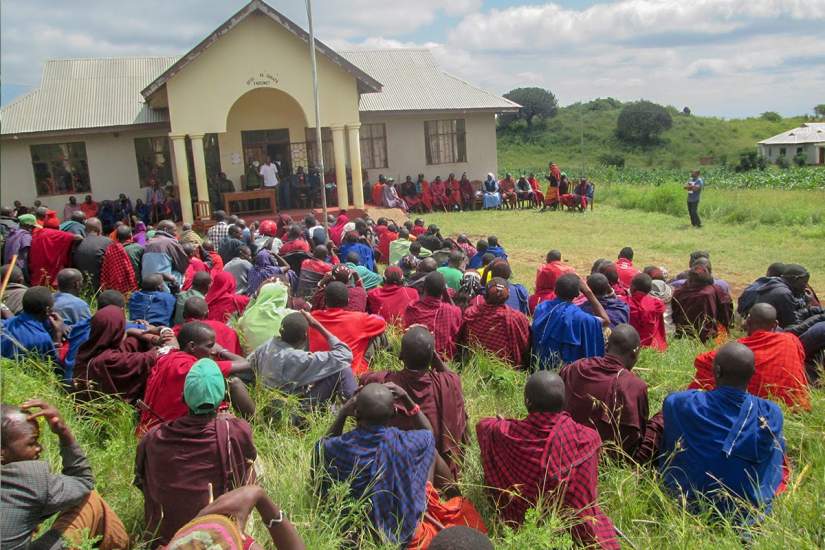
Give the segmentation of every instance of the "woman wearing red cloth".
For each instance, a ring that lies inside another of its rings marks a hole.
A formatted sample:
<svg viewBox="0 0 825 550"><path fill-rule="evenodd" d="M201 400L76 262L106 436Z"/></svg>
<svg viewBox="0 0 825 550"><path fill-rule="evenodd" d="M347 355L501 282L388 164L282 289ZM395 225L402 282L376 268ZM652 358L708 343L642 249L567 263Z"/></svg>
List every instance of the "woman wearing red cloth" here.
<svg viewBox="0 0 825 550"><path fill-rule="evenodd" d="M425 179L424 174L419 174L416 184L416 189L420 196L423 207L425 212L429 212L432 211L433 204L433 200L430 183Z"/></svg>

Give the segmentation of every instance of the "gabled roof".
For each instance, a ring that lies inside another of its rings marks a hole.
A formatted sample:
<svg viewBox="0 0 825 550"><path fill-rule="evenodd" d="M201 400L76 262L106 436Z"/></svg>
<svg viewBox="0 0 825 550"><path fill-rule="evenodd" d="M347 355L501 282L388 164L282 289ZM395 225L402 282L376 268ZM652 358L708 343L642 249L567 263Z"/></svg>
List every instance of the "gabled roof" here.
<svg viewBox="0 0 825 550"><path fill-rule="evenodd" d="M338 52L366 72L378 78L383 84L383 92L379 94L365 94L360 97L360 112L461 110L470 111L517 111L521 105L474 86L441 70L428 49L386 49L382 50L355 50Z"/></svg>
<svg viewBox="0 0 825 550"><path fill-rule="evenodd" d="M197 58L224 35L252 14L259 13L265 15L303 41L309 45L309 33L288 18L261 0L252 0L226 21L202 41L161 74L140 92L147 99L177 73ZM360 69L319 40L315 39L316 51L353 76L358 82L359 93L381 92L382 84L371 76Z"/></svg>
<svg viewBox="0 0 825 550"><path fill-rule="evenodd" d="M809 143L825 143L825 123L804 123L799 127L758 142L759 144L768 145L791 145Z"/></svg>
<svg viewBox="0 0 825 550"><path fill-rule="evenodd" d="M40 87L2 108L0 131L3 135L28 134L124 127L161 126L168 125L168 111L150 109L139 92L146 83L172 65L178 57L146 57L141 58L87 59L74 59L52 60L46 62Z"/></svg>

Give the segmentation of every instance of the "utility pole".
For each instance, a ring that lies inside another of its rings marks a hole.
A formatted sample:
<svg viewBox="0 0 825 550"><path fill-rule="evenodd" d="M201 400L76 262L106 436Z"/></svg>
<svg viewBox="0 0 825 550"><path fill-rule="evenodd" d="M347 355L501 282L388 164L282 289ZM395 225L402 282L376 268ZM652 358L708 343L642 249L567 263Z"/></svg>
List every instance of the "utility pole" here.
<svg viewBox="0 0 825 550"><path fill-rule="evenodd" d="M319 174L320 180L323 215L323 226L328 235L328 217L325 180L324 156L323 151L321 119L320 112L319 89L314 35L312 13L311 0L306 0L306 6L308 21L310 52L314 93L315 122L316 138L316 148L318 156L318 162L320 169Z"/></svg>

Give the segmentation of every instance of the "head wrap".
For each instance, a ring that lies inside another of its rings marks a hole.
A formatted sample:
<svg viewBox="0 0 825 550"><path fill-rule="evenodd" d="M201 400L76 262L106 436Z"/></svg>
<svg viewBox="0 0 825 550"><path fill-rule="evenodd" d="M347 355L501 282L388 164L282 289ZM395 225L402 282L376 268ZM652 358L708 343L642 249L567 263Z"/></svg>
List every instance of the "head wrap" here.
<svg viewBox="0 0 825 550"><path fill-rule="evenodd" d="M197 415L213 413L224 399L226 392L226 383L223 375L216 362L207 358L195 361L185 379L184 390L184 400L192 413Z"/></svg>
<svg viewBox="0 0 825 550"><path fill-rule="evenodd" d="M339 264L334 266L332 270L332 276L333 280L341 282L345 284L349 284L353 273L349 267L344 264Z"/></svg>
<svg viewBox="0 0 825 550"><path fill-rule="evenodd" d="M224 515L211 514L195 518L178 530L166 548L168 550L244 550L244 538L240 531L236 522Z"/></svg>
<svg viewBox="0 0 825 550"><path fill-rule="evenodd" d="M471 298L481 294L482 288L481 281L481 277L479 273L475 271L468 271L463 274L460 284L459 293L467 296Z"/></svg>
<svg viewBox="0 0 825 550"><path fill-rule="evenodd" d="M258 229L260 234L270 237L275 237L278 231L277 224L272 220L263 220L260 224Z"/></svg>
<svg viewBox="0 0 825 550"><path fill-rule="evenodd" d="M509 297L509 288L507 284L502 284L501 281L492 281L487 285L486 303L492 305L500 305L505 303Z"/></svg>

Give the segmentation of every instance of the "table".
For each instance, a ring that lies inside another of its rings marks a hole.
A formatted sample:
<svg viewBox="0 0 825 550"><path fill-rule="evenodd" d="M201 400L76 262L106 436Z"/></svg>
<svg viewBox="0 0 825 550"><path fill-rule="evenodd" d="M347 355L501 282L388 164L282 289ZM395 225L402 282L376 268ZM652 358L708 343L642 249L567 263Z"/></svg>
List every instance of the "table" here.
<svg viewBox="0 0 825 550"><path fill-rule="evenodd" d="M222 193L224 209L227 214L255 214L268 213L275 214L277 206L277 199L276 188L271 189L261 189L227 193ZM265 199L268 205L264 208L262 204Z"/></svg>

